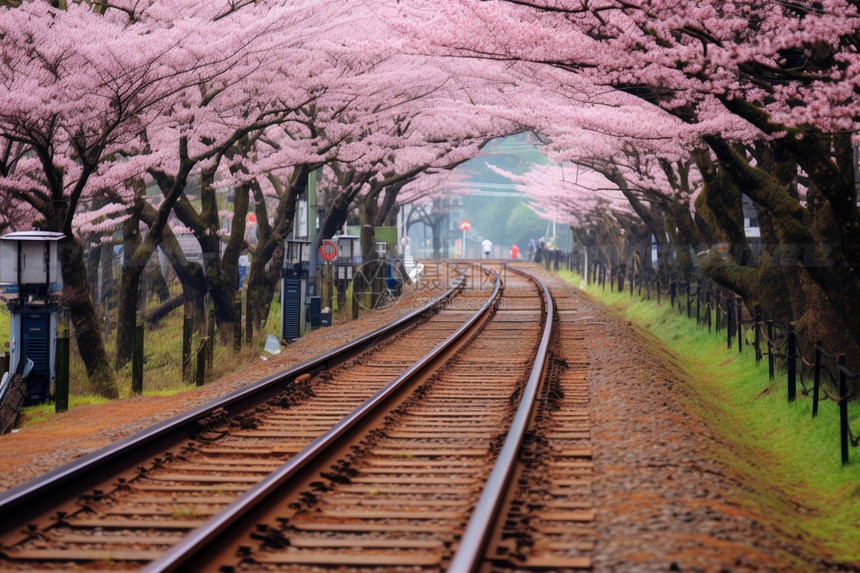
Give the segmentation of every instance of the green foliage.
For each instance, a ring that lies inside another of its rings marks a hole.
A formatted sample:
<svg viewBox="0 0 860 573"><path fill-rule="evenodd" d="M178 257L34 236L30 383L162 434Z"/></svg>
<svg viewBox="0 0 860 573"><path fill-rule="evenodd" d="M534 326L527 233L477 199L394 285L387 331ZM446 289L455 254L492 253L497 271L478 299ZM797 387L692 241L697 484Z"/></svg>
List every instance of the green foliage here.
<svg viewBox="0 0 860 573"><path fill-rule="evenodd" d="M143 380L144 395L170 395L189 389L193 386L193 371L196 365L196 355L201 343L201 335L195 331L192 337L191 351L192 377L186 385L182 380L182 342L183 316L181 311L174 311L155 325L146 325L144 331L144 357ZM244 345L244 331L242 348L238 354L233 351L232 328L224 339L217 333L211 372L207 370L207 379L212 380L240 369L258 357L269 333L279 336L280 320L280 309L277 299L272 305L263 331L256 334L254 342L251 346ZM85 367L79 355L74 337L72 336L70 358L70 407L74 406L76 400L90 393ZM121 398L131 397L132 365L129 361L116 375ZM106 346L109 357L115 354L114 338L106 337ZM115 324L115 317L111 316L110 320Z"/></svg>
<svg viewBox="0 0 860 573"><path fill-rule="evenodd" d="M773 518L786 535L802 538L808 547L825 547L835 561L855 563L860 559L860 455L857 448L850 448L850 464L841 466L838 407L831 401L820 402L818 418L811 418L812 399L799 391L795 403L787 403L786 373L777 371L774 382L769 381L767 361L756 364L752 350L739 354L736 348L727 350L724 332L712 333L669 307L665 299L661 305L630 297L629 292L611 293L594 285L585 286L580 275L562 271L563 279L583 288L591 296L631 322L654 335L671 354L668 360L688 386L679 396L689 408L697 412L726 447L709 453L737 472L741 481L749 487L749 498L734 500L743 505L756 508ZM855 432L860 431L860 403L849 403L849 421Z"/></svg>
<svg viewBox="0 0 860 573"><path fill-rule="evenodd" d="M545 234L546 222L538 217L535 212L522 203L519 203L510 213L505 226L505 230L508 242L518 245L522 253L527 253L528 249L529 240L533 239L537 242L539 238Z"/></svg>

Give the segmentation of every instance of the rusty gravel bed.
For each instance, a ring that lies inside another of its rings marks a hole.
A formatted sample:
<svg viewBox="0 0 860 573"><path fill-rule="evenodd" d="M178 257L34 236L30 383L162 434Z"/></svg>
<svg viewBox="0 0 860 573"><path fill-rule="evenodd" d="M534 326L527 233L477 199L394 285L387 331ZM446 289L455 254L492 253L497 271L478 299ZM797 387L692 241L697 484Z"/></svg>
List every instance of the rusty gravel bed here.
<svg viewBox="0 0 860 573"><path fill-rule="evenodd" d="M470 286L453 299L452 303L427 321L374 348L366 354L313 376L306 374L288 381L275 397L253 411L234 417L219 409L198 422L195 438L174 451L157 454L137 469L115 477L103 476L103 484L88 493L52 509L50 513L32 517L24 532L10 531L2 538L1 570L89 569L94 570L134 570L159 557L192 530L201 526L239 496L305 447L457 329L475 310L460 310L472 306L466 302L489 296L491 284L482 273L472 273Z"/></svg>
<svg viewBox="0 0 860 573"><path fill-rule="evenodd" d="M294 477L242 522L245 533L227 533L202 549L190 560L168 564L154 563L147 571L189 570L206 571L370 571L383 570L438 571L448 565L502 447L535 362L536 349L541 339L543 304L533 282L507 272L503 296L494 315L470 333L456 355L422 373L354 433L314 463L314 469Z"/></svg>

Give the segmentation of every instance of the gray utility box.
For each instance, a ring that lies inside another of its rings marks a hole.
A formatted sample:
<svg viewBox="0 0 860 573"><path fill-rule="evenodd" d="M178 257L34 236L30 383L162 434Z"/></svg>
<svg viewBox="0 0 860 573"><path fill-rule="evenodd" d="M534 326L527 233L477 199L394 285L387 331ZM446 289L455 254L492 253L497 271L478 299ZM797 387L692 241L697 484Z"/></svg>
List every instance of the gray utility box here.
<svg viewBox="0 0 860 573"><path fill-rule="evenodd" d="M61 233L57 233L41 231L24 231L10 233L0 237L0 283L23 285L24 284L60 284L61 276L58 249L58 241L65 236Z"/></svg>
<svg viewBox="0 0 860 573"><path fill-rule="evenodd" d="M9 233L0 237L0 297L5 301L10 313L10 371L24 375L27 379L27 402L36 403L48 400L51 395L51 387L55 374L56 345L58 309L56 298L62 283L58 244L64 234L34 230Z"/></svg>

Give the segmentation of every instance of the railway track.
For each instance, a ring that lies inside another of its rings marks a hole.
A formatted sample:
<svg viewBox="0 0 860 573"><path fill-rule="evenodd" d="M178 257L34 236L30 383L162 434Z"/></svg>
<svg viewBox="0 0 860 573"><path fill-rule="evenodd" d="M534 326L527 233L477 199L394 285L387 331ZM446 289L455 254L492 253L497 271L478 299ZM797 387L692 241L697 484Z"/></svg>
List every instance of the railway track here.
<svg viewBox="0 0 860 573"><path fill-rule="evenodd" d="M548 293L527 278L507 272L504 293L496 312L470 327L451 354L440 356L440 364L418 372L395 392L379 411L363 418L343 440L334 440L305 462L286 463L281 487L275 486L255 497L252 508L226 523L199 529L145 571L314 571L322 569L351 571L404 570L416 571L471 570L483 554L510 480L519 448L530 422L544 371L553 307ZM489 524L473 534L472 524Z"/></svg>
<svg viewBox="0 0 860 573"><path fill-rule="evenodd" d="M502 269L504 287L472 268L468 284L422 325L402 326L399 335L382 343L375 337L372 351L358 356L353 348L336 368L334 356L303 370L294 369L276 383L278 391L237 416L235 403L212 407L194 419L192 437L156 454L146 451L146 462L102 478L101 483L49 507L35 494L16 504L15 527L1 527L0 570L20 570L271 571L352 570L535 570L588 568L594 543L591 528L588 433L584 374L569 374L578 341L551 343L553 307L548 291L531 278ZM0 519L11 511L0 496ZM37 514L23 515L33 505Z"/></svg>
<svg viewBox="0 0 860 573"><path fill-rule="evenodd" d="M0 543L4 548L0 569L63 568L63 564L129 565L130 570L157 556L189 530L195 528L245 490L333 424L324 420L322 430L309 421L273 446L274 438L263 437L266 431L279 425L279 410L295 409L313 395L313 387L335 372L330 366L342 362L340 370L348 372L360 353L378 359L367 366L377 378L396 366L391 357L402 347L399 360L407 366L423 354L421 350L447 338L461 320L443 308L458 305L459 298L473 298L486 284L482 273L454 271L433 273L437 282L450 280L439 295L408 316L331 352L147 430L0 495ZM222 477L202 476L196 482L187 467L201 454L222 471ZM245 460L230 461L230 454L219 455L219 447L228 450L244 439ZM348 389L337 398L349 412ZM371 381L362 385L368 397L376 389ZM94 542L100 536L108 537L102 549ZM162 504L167 495L173 500L169 505ZM174 473L177 481L163 480ZM354 402L361 397L356 393L351 398Z"/></svg>
<svg viewBox="0 0 860 573"><path fill-rule="evenodd" d="M502 516L480 562L481 570L496 573L516 571L576 571L592 569L592 556L598 541L592 495L593 466L592 459L590 401L587 384L588 362L586 355L584 322L591 317L582 315L574 299L563 289L552 293L556 304L557 319L550 346L550 359L530 430L523 443L514 472L516 486L509 491L500 512Z"/></svg>

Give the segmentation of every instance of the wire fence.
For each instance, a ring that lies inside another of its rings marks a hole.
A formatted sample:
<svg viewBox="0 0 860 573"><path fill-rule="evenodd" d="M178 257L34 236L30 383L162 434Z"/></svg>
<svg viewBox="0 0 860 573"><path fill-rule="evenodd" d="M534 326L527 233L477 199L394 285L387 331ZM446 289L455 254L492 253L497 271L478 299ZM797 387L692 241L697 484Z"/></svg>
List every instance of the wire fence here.
<svg viewBox="0 0 860 573"><path fill-rule="evenodd" d="M849 464L849 445L856 448L860 443L860 435L855 435L849 424L848 402L856 397L858 386L856 373L847 368L846 354L825 348L821 340L811 340L797 333L794 326L766 319L758 305L751 310L736 293L700 275L683 276L679 273L662 273L650 268L639 269L632 262L619 264L610 269L601 261L587 261L581 256L556 251L549 254L544 262L547 270L563 267L580 273L587 283L612 292L627 292L644 300L655 300L659 305L666 299L672 307L710 332L724 332L728 349L737 348L738 352L753 351L756 362L767 359L770 380L774 382L778 371L784 372L788 402L794 402L799 396L812 399L812 417L817 417L821 401L831 401L839 407L841 460L843 465Z"/></svg>

